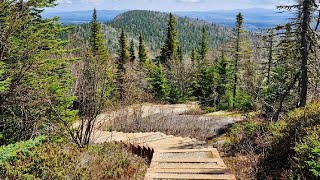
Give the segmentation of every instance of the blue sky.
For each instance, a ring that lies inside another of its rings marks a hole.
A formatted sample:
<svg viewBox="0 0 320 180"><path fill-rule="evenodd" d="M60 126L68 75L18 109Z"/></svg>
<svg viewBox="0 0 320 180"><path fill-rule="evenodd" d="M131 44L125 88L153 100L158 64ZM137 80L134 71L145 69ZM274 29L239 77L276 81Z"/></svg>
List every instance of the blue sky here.
<svg viewBox="0 0 320 180"><path fill-rule="evenodd" d="M220 10L240 9L257 8L274 9L276 5L287 4L294 2L294 0L58 0L59 6L55 7L53 11L69 11L86 10L90 10L94 8L101 10L126 10L141 9L146 10L169 11L197 11Z"/></svg>

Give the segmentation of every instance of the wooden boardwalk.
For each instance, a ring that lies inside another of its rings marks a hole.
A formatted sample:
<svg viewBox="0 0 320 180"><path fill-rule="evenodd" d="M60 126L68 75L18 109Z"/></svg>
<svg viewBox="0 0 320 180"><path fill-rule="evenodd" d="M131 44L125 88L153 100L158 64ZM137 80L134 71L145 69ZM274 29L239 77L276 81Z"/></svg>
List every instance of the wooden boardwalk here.
<svg viewBox="0 0 320 180"><path fill-rule="evenodd" d="M172 136L157 132L147 133L126 133L118 132L96 131L92 138L92 142L98 144L106 142L117 142L122 143L132 148L136 153L151 158L151 163L144 180L179 180L183 179L186 180L190 179L205 180L234 180L235 177L226 166L218 153L217 149L206 146L206 143L195 139Z"/></svg>

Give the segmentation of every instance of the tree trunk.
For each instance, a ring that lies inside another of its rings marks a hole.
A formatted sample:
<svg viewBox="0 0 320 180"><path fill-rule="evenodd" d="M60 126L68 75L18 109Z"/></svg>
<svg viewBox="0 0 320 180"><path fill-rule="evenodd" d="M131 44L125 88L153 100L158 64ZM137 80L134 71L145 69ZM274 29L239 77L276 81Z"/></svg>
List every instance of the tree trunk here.
<svg viewBox="0 0 320 180"><path fill-rule="evenodd" d="M233 101L232 108L235 109L236 92L237 88L238 76L238 66L240 55L239 57L240 49L240 27L237 31L237 37L236 54L234 68L235 68L234 71L234 77L233 94Z"/></svg>
<svg viewBox="0 0 320 180"><path fill-rule="evenodd" d="M308 84L308 41L307 37L308 29L310 24L310 20L311 12L310 14L311 2L312 4L311 0L305 0L303 3L303 13L301 38L301 54L302 58L301 65L301 85L300 100L299 107L303 107L305 106L307 102Z"/></svg>

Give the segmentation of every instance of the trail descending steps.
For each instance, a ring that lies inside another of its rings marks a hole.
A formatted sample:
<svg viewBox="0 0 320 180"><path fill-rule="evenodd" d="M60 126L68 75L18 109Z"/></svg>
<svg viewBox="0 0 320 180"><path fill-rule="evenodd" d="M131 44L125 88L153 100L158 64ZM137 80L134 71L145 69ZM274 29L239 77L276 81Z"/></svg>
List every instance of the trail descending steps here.
<svg viewBox="0 0 320 180"><path fill-rule="evenodd" d="M152 158L150 167L147 172L144 180L174 180L188 179L209 180L213 179L226 180L232 180L236 177L232 175L222 160L216 148L206 147L206 143L195 139L171 136L159 132L143 133L126 133L118 132L96 131L92 138L92 142L98 144L106 142L119 142L131 147L134 151L150 158Z"/></svg>

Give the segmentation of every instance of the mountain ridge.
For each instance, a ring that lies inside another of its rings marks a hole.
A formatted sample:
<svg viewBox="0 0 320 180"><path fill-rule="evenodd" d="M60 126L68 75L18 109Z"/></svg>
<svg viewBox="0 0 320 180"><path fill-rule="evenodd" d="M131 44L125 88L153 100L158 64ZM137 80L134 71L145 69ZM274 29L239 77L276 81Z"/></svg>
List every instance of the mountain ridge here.
<svg viewBox="0 0 320 180"><path fill-rule="evenodd" d="M173 12L175 15L185 17L183 16L189 17L195 19L203 20L208 22L230 27L233 27L235 23L235 17L238 12L242 12L244 15L246 28L249 30L254 31L254 30L270 28L276 26L280 24L285 24L291 16L291 15L287 13L283 13L279 14L277 10L266 9L260 8L252 8L250 9L221 10L203 11L181 11ZM46 18L50 18L56 16L60 16L63 23L68 25L71 24L81 24L90 22L92 17L92 10L85 11L74 11L52 12L47 12L42 14ZM105 23L110 22L117 16L124 13L136 10L98 10L99 21ZM155 12L168 13L170 12L152 11ZM140 11L149 11L147 10L137 10Z"/></svg>

